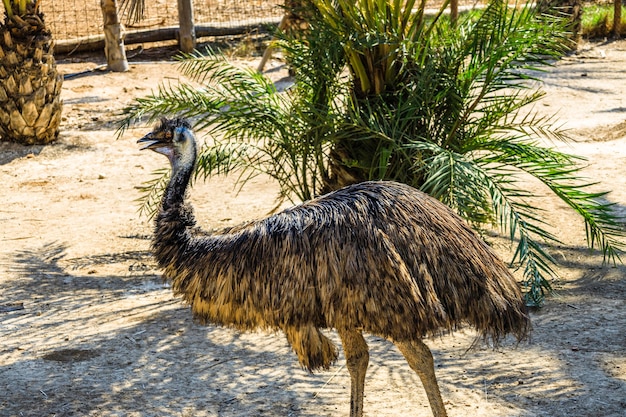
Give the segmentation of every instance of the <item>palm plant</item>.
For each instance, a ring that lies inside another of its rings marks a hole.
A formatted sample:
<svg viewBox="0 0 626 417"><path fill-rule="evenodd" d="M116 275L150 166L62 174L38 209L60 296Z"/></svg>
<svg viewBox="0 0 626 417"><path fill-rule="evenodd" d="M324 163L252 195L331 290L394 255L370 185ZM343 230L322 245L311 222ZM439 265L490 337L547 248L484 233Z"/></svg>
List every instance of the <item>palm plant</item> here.
<svg viewBox="0 0 626 417"><path fill-rule="evenodd" d="M544 95L541 91L529 88L535 72L569 49L568 34L563 29L569 21L537 13L534 7L509 8L504 1L492 1L481 14L467 16L456 28L440 17L445 5L431 20L424 17L423 1L414 11L414 1L381 1L313 0L322 14L317 31L332 31L343 46L354 85L348 107L348 122L333 131L333 151L330 166L331 189L345 185L354 178L361 180L384 178L408 183L440 199L478 227L487 223L495 224L507 231L511 240L518 240L512 263L522 265L528 304L540 304L549 290L553 261L542 242L558 242L558 238L548 232L539 209L527 202L532 196L520 182L523 174L534 176L584 218L589 246L600 246L606 260L617 261L624 231L605 200L606 193L594 193L579 179L582 159L541 145L538 139L565 139L563 133L554 127L554 120L525 110ZM355 124L361 133L355 137Z"/></svg>
<svg viewBox="0 0 626 417"><path fill-rule="evenodd" d="M567 50L567 38L560 20L537 14L532 4L510 9L503 0L493 0L483 12L460 19L453 26L443 14L446 3L435 16L425 16L425 2L375 0L312 0L310 28L305 38L284 38L281 44L296 75L294 88L280 94L261 74L239 68L217 56L188 55L182 62L183 71L205 85L201 90L185 85L165 87L129 108L122 130L135 119L176 113L196 118L199 128L210 128L216 145L204 149L198 168L199 176L241 168L243 181L258 172L267 172L280 182L282 198L303 199L358 181L373 179L397 180L417 187L448 204L477 227L495 223L517 244L511 263L522 266L528 304L539 305L550 288L554 261L543 246L559 239L548 232L541 210L528 201L533 196L521 182L528 174L540 181L584 218L589 246L601 248L606 261L617 261L624 230L605 199L606 193L589 192L590 185L580 180L583 159L541 145L543 140L560 140L566 138L549 117L542 117L527 108L542 97L542 92L532 87L537 71ZM149 196L160 188L147 187Z"/></svg>
<svg viewBox="0 0 626 417"><path fill-rule="evenodd" d="M53 54L53 42L51 34L45 24L43 15L39 10L40 0L3 0L5 15L4 22L0 27L0 140L13 141L25 144L45 144L57 139L63 103L60 98L62 82L62 75L58 73Z"/></svg>

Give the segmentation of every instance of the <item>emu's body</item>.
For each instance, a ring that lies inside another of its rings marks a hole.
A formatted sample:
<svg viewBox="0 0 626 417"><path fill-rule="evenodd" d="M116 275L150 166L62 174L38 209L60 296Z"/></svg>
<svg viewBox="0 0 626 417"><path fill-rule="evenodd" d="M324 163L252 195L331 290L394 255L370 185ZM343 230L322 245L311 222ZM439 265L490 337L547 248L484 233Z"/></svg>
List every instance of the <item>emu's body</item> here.
<svg viewBox="0 0 626 417"><path fill-rule="evenodd" d="M337 348L319 329L336 328L341 338L352 380L351 416L360 416L362 412L364 378L368 362L368 349L361 332L371 333L388 339L395 343L422 380L435 416L446 416L435 378L432 356L421 340L425 336L467 324L476 328L485 336L497 340L509 332L523 338L530 327L519 289L506 267L482 240L454 213L438 201L408 186L390 182L369 182L347 187L264 219L253 221L213 234L195 234L193 212L185 203L185 192L196 157L194 136L185 120L164 120L153 132L142 139L148 147L169 156L173 171L156 222L153 250L166 278L172 281L173 290L189 303L194 315L202 321L247 330L259 328L284 331L302 366L310 370L329 367L337 358Z"/></svg>

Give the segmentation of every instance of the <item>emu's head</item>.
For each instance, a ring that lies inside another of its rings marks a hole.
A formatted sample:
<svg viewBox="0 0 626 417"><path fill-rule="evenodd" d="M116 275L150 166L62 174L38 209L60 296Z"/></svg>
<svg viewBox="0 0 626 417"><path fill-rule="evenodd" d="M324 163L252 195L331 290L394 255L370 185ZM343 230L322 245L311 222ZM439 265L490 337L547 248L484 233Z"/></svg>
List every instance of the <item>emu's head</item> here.
<svg viewBox="0 0 626 417"><path fill-rule="evenodd" d="M137 141L143 144L142 150L149 149L161 154L167 156L174 170L187 166L193 166L196 159L196 147L195 138L190 124L186 119L178 118L170 119L162 118L154 130Z"/></svg>

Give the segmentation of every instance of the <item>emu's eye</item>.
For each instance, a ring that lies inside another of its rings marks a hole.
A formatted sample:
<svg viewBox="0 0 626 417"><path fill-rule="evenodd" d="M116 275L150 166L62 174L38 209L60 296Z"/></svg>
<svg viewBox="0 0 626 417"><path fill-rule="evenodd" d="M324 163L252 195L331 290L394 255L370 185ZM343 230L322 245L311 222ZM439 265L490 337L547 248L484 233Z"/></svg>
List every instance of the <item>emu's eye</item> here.
<svg viewBox="0 0 626 417"><path fill-rule="evenodd" d="M184 129L180 127L175 129L174 140L177 142L183 142L186 140L186 136L184 133Z"/></svg>

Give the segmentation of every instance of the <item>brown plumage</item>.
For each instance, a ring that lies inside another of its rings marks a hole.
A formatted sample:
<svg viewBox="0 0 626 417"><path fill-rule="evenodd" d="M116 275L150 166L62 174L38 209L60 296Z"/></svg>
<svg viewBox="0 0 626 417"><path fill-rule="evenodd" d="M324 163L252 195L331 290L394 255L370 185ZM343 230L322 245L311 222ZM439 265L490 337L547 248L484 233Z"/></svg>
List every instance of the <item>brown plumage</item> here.
<svg viewBox="0 0 626 417"><path fill-rule="evenodd" d="M390 182L367 182L347 187L265 218L213 233L196 233L192 210L185 202L185 192L196 158L195 139L188 123L183 119L163 120L155 130L140 140L148 148L168 156L172 166L172 176L163 196L152 247L166 279L171 280L174 292L182 296L200 321L233 327L240 330L262 329L283 331L303 367L312 370L329 367L337 358L337 348L319 329L336 328L341 338L352 380L351 416L362 415L363 387L368 360L368 350L361 332L379 335L395 343L424 383L434 416L446 416L436 381L430 352L421 338L469 324L496 342L510 332L522 339L529 330L529 321L519 288L504 264L480 238L451 210L435 199L406 185Z"/></svg>

